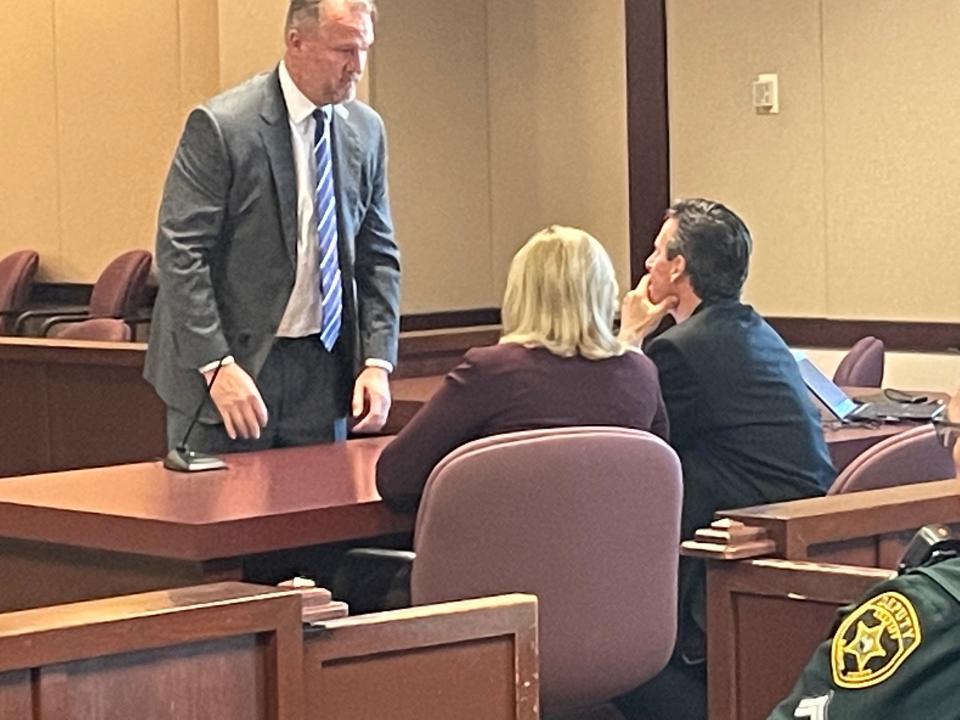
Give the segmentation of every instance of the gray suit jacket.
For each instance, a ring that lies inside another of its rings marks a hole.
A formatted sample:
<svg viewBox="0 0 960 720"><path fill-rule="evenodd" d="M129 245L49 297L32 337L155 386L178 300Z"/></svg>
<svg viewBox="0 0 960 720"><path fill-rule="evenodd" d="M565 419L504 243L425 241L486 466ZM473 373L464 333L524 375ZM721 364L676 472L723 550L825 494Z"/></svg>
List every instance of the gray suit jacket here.
<svg viewBox="0 0 960 720"><path fill-rule="evenodd" d="M276 68L222 94L190 113L167 179L160 211L156 251L160 279L144 373L167 405L190 414L201 403L206 388L198 368L230 353L255 378L264 364L294 285L297 249L297 190L287 113ZM334 169L336 176L340 263L344 286L342 339L354 361L354 373L365 358L380 358L395 364L399 310L399 253L394 240L387 188L385 131L379 114L355 100L335 107L332 124ZM220 419L210 403L201 417L212 422Z"/></svg>

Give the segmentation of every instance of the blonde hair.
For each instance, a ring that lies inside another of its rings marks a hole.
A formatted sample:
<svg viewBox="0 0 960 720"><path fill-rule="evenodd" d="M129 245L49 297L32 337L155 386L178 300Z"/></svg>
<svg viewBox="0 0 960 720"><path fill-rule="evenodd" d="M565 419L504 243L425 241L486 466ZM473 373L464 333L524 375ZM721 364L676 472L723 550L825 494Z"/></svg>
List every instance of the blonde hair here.
<svg viewBox="0 0 960 720"><path fill-rule="evenodd" d="M591 359L603 359L624 354L625 347L614 335L612 326L619 292L610 258L601 244L585 231L575 228L553 225L533 235L512 259L502 309L503 334L499 343L516 343L531 347L542 347L559 356L568 357L579 355Z"/></svg>

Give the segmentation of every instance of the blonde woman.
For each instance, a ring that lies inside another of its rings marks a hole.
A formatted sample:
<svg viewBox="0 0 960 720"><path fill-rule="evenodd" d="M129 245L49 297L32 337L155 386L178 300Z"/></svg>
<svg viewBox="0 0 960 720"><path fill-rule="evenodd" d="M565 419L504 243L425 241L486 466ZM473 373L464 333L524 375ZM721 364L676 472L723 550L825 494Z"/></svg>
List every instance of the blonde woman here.
<svg viewBox="0 0 960 720"><path fill-rule="evenodd" d="M580 425L620 426L648 430L667 440L667 421L654 364L645 356L631 349L612 330L619 293L611 261L601 244L584 230L553 225L535 234L512 259L502 310L503 335L497 345L470 349L458 367L447 375L440 390L383 452L377 466L377 485L382 496L395 507L415 508L431 470L447 453L466 442L494 434L538 428ZM626 315L623 326L634 328L639 321ZM632 312L628 302L623 313Z"/></svg>

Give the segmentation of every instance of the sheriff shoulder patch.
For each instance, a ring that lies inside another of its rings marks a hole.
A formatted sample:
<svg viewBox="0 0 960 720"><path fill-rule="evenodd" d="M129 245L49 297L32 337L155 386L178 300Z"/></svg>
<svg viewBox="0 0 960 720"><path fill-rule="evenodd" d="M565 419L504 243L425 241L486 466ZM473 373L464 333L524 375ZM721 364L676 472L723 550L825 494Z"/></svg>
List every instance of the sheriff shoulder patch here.
<svg viewBox="0 0 960 720"><path fill-rule="evenodd" d="M831 663L834 683L841 688L858 689L876 685L890 678L911 653L922 643L921 628L915 608L908 598L898 592L884 592L862 604L847 616L838 629L832 641L831 650Z"/></svg>

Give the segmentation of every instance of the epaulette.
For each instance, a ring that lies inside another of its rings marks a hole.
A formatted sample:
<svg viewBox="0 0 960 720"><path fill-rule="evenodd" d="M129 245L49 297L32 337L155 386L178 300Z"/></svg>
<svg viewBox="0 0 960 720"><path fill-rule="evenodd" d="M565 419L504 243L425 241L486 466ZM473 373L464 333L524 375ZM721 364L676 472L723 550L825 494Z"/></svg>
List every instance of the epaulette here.
<svg viewBox="0 0 960 720"><path fill-rule="evenodd" d="M917 532L906 548L898 564L897 570L900 575L918 568L931 566L944 560L953 558L960 557L960 539L954 538L949 528L944 525L932 524L923 527Z"/></svg>

